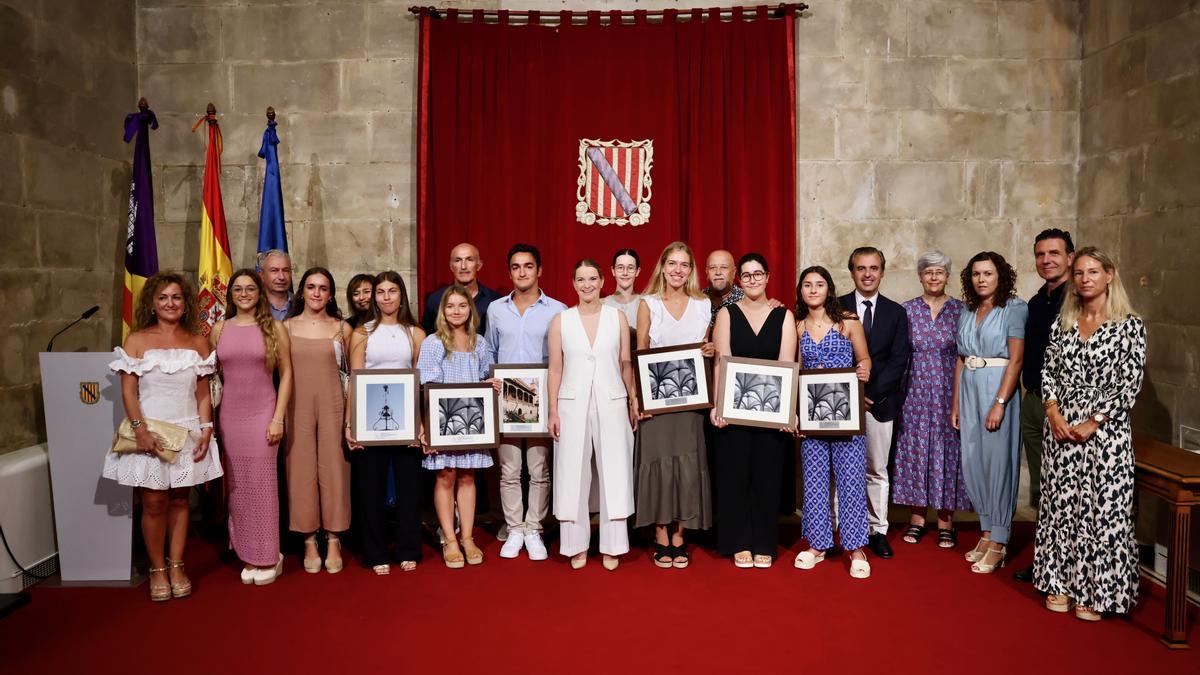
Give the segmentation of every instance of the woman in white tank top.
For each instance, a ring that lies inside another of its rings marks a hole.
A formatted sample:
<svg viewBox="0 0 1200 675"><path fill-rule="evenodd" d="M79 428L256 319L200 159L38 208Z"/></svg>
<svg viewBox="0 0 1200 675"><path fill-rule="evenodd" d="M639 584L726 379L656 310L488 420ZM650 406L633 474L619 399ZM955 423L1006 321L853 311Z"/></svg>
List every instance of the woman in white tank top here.
<svg viewBox="0 0 1200 675"><path fill-rule="evenodd" d="M421 449L419 441L407 446L360 446L353 437L351 426L353 410L347 405L345 421L347 443L352 451L352 504L362 539L363 562L381 576L390 573L389 560L397 562L402 571L413 571L421 557L420 524ZM413 368L424 333L413 318L404 281L396 272L386 271L376 276L369 318L351 335L349 362L352 370ZM389 533L389 487L393 497L395 529ZM394 545L394 551L389 555L389 547Z"/></svg>
<svg viewBox="0 0 1200 675"><path fill-rule="evenodd" d="M635 527L655 524L655 564L662 568L686 568L690 561L684 538L684 529L708 529L712 524L711 491L704 434L703 412L686 411L654 416L642 415L635 448L635 490L637 509ZM716 350L708 338L712 304L700 291L693 252L684 242L674 242L663 250L638 309L637 346L641 349L698 343L703 343L702 354L710 359Z"/></svg>
<svg viewBox="0 0 1200 675"><path fill-rule="evenodd" d="M619 555L629 552L627 518L634 512L633 491L633 430L637 424L636 409L629 394L633 386L628 322L621 311L600 302L603 279L599 264L586 258L575 265L573 282L580 303L554 317L548 330L550 430L555 439L554 464L554 514L560 521L560 553L571 558L571 566L577 570L585 565L590 538L589 501L598 501L600 544L605 569L616 570ZM593 460L596 467L598 493L590 494Z"/></svg>

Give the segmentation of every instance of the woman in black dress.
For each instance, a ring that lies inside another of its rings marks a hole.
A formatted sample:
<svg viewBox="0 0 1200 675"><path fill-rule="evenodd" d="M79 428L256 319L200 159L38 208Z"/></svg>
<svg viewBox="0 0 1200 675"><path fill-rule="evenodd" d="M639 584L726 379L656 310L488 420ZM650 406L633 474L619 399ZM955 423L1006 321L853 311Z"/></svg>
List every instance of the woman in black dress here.
<svg viewBox="0 0 1200 675"><path fill-rule="evenodd" d="M784 456L791 444L792 436L779 430L728 424L714 408L710 417L715 428L717 490L721 497L716 506L718 551L723 555L731 555L737 568L770 568L777 549L779 504ZM784 307L771 307L766 296L769 272L765 258L757 253L748 253L738 262L738 277L745 294L744 298L718 312L713 331L713 337L718 355L795 362L798 337L792 312Z"/></svg>

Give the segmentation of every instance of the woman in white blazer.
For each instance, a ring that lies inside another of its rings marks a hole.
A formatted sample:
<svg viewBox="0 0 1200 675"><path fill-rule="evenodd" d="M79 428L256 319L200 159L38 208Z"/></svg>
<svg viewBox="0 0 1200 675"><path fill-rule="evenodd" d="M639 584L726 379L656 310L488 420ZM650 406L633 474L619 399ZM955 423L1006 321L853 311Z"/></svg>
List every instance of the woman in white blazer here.
<svg viewBox="0 0 1200 675"><path fill-rule="evenodd" d="M600 548L605 569L616 570L619 555L629 552L627 518L634 513L633 484L633 432L638 422L634 397L628 321L620 310L602 305L601 296L603 281L600 264L586 258L575 265L573 282L580 302L553 319L548 332L549 369L548 388L551 433L555 439L554 472L556 482L553 503L555 517L560 520L560 553L570 558L574 570L585 566L591 533L589 501L598 499ZM598 494L591 495L593 460L598 478Z"/></svg>

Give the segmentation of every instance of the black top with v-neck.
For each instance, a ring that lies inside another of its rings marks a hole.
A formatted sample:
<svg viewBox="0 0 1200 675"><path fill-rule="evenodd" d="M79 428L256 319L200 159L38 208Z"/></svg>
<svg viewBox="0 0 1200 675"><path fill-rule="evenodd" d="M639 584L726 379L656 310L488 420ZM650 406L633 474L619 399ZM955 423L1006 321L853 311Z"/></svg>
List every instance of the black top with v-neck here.
<svg viewBox="0 0 1200 675"><path fill-rule="evenodd" d="M777 307L769 313L759 332L755 333L748 319L736 303L727 307L730 314L730 353L735 357L778 360L781 342L783 326L787 310L783 307Z"/></svg>

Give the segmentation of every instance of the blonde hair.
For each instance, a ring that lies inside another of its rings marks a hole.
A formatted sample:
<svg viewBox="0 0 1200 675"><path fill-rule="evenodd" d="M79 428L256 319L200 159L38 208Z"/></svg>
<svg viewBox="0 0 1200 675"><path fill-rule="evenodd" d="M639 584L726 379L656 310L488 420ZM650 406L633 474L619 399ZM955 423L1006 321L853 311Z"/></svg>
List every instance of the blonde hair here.
<svg viewBox="0 0 1200 675"><path fill-rule="evenodd" d="M685 243L681 241L676 241L667 245L664 249L655 265L648 284L642 294L660 297L664 296L667 286L663 270L667 260L671 254L680 251L684 252L688 257L691 268L684 290L687 295L693 298L701 299L706 298L700 288L696 266L695 257L691 248Z"/></svg>
<svg viewBox="0 0 1200 675"><path fill-rule="evenodd" d="M1088 246L1077 251L1072 266L1072 273L1069 278L1067 291L1059 316L1059 326L1064 331L1069 331L1075 324L1082 310L1083 301L1074 284L1074 270L1084 256L1100 263L1104 270L1113 276L1107 289L1106 308L1106 321L1122 321L1131 316L1137 316L1128 297L1114 262L1110 256L1094 246Z"/></svg>
<svg viewBox="0 0 1200 675"><path fill-rule="evenodd" d="M445 352L445 358L449 359L453 351L454 343L453 330L446 320L444 311L451 295L459 295L466 299L469 310L469 316L464 328L468 334L468 342L470 349L474 351L477 340L477 331L480 321L479 315L469 291L463 285L455 284L447 289L440 300L435 321L436 335L443 345Z"/></svg>
<svg viewBox="0 0 1200 675"><path fill-rule="evenodd" d="M256 286L259 292L259 296L253 314L255 321L263 336L265 353L265 364L267 372L274 373L278 360L278 340L275 328L275 320L270 308L261 278L255 270L247 268L237 270L230 278L227 289L226 302L227 313L226 320L234 318L238 313L237 307L234 302L233 287L235 281L243 276L249 278Z"/></svg>

